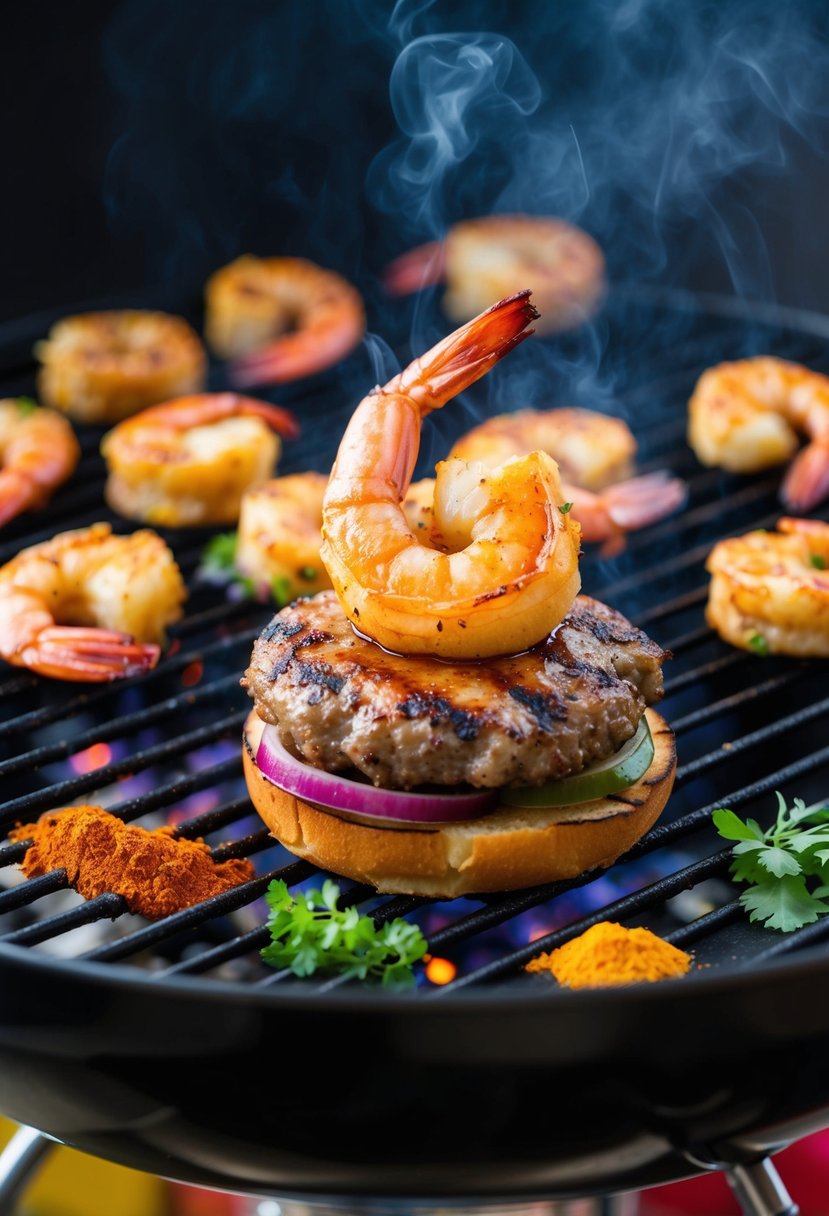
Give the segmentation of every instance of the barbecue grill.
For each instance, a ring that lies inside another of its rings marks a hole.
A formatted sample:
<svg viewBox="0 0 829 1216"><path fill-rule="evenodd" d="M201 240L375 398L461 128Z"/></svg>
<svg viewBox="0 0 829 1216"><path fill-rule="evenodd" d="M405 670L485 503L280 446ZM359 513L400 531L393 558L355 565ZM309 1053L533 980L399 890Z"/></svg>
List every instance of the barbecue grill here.
<svg viewBox="0 0 829 1216"><path fill-rule="evenodd" d="M233 597L197 574L208 531L165 532L191 588L186 614L155 671L108 685L67 685L4 666L0 674L0 830L71 802L98 801L126 820L151 827L171 816L182 836L206 836L218 857L251 856L258 872L251 882L156 923L140 922L113 893L85 902L68 889L63 871L22 882L18 867L25 845L0 842L0 1106L12 1118L83 1151L184 1182L339 1209L521 1204L618 1193L726 1166L748 1213L791 1211L766 1155L829 1122L829 918L783 936L749 923L728 877L729 851L710 826L711 810L723 804L768 822L777 791L815 803L826 795L829 769L825 664L760 656L728 648L704 625L705 556L716 539L777 521L779 472L740 478L700 467L684 440L687 398L700 371L719 360L770 351L829 372L829 320L812 314L676 293L617 288L594 324L572 334L528 343L435 421L424 445L423 472L480 413L525 404L595 404L573 374L591 361L603 404L625 416L640 440L640 470L668 467L689 480L690 500L682 514L630 536L623 552L608 559L592 547L583 558L583 589L616 606L672 652L661 711L676 731L679 767L674 793L658 826L610 871L540 888L449 902L387 896L341 881L342 897L381 920L402 915L421 924L438 967L423 968L414 991L390 992L331 977L300 979L262 964L265 887L272 878L319 886L320 872L276 846L252 811L241 775L240 732L250 704L238 681L272 606ZM528 960L606 919L647 926L695 955L695 969L682 979L627 988L570 992L522 968ZM349 411L375 378L365 348L329 374L271 395L300 414L303 437L285 446L280 472L328 468ZM102 504L101 429L82 428L83 464L44 511L13 521L0 538L0 561L58 531L103 519L130 530ZM1 395L34 392L31 346L54 318L40 316L0 328ZM537 360L554 369L544 400L507 400L514 376ZM129 300L200 318L191 296L168 287L167 299ZM413 304L401 303L395 345L404 360ZM38 1154L37 1142L26 1136L5 1186ZM431 301L434 335L449 328ZM223 368L215 367L210 387L224 387Z"/></svg>

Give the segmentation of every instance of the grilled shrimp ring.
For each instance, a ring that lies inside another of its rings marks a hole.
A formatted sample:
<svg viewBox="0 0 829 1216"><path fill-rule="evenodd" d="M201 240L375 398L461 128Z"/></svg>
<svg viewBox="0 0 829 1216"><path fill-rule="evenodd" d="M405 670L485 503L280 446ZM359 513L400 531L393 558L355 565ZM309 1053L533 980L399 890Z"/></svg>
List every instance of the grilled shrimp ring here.
<svg viewBox="0 0 829 1216"><path fill-rule="evenodd" d="M128 536L113 535L109 524L99 523L87 528L58 534L50 540L25 549L0 569L0 655L8 662L57 679L99 682L138 673L156 665L167 626L179 618L187 590L171 552L158 535L145 529Z"/></svg>
<svg viewBox="0 0 829 1216"><path fill-rule="evenodd" d="M541 315L536 330L544 334L571 328L593 314L603 298L605 287L605 262L601 249L586 232L562 219L517 214L477 218L457 223L449 229L444 241L421 246L400 257L387 268L385 284L393 295L405 294L445 280L448 287L442 303L448 316L455 321L466 321L514 290L516 283L528 283Z"/></svg>
<svg viewBox="0 0 829 1216"><path fill-rule="evenodd" d="M206 360L202 344L193 329L182 318L160 312L128 310L82 314L65 318L54 325L46 339L36 343L35 352L42 365L37 382L41 400L83 423L115 423L146 407L180 394L200 391L206 380Z"/></svg>
<svg viewBox="0 0 829 1216"><path fill-rule="evenodd" d="M781 499L789 510L808 511L829 494L829 378L795 363L769 356L760 356L710 367L700 378L689 402L688 441L703 465L719 467L738 473L755 472L791 461L798 448L801 433L811 441L792 462L781 486Z"/></svg>
<svg viewBox="0 0 829 1216"><path fill-rule="evenodd" d="M705 564L711 576L706 616L709 624L728 642L743 649L791 655L829 657L829 524L821 521L783 517L778 522L778 532L757 531L716 543Z"/></svg>
<svg viewBox="0 0 829 1216"><path fill-rule="evenodd" d="M228 374L237 387L284 382L311 375L341 360L361 340L366 326L362 298L355 288L338 274L301 258L275 257L260 259L246 254L212 274L205 287L206 307L205 330L208 344L219 357L233 361Z"/></svg>
<svg viewBox="0 0 829 1216"><path fill-rule="evenodd" d="M187 396L148 409L120 423L102 439L101 448L109 469L104 496L113 510L126 517L168 527L232 523L237 520L244 491L271 475L281 449L278 434L294 437L299 433L295 419L288 411L262 401L230 393Z"/></svg>
<svg viewBox="0 0 829 1216"><path fill-rule="evenodd" d="M346 615L359 630L390 650L470 659L522 650L545 637L570 609L580 584L578 568L579 528L564 511L556 463L539 451L492 469L451 459L438 465L434 497L434 529L431 537L414 534L402 509L418 453L422 417L441 406L480 377L531 332L525 328L536 315L526 290L500 302L448 337L381 388L375 388L357 407L341 443L324 501L322 557Z"/></svg>
<svg viewBox="0 0 829 1216"><path fill-rule="evenodd" d="M80 459L80 448L71 425L62 415L52 410L38 408L25 399L0 399L0 526L24 511L43 506L55 490L70 477Z"/></svg>

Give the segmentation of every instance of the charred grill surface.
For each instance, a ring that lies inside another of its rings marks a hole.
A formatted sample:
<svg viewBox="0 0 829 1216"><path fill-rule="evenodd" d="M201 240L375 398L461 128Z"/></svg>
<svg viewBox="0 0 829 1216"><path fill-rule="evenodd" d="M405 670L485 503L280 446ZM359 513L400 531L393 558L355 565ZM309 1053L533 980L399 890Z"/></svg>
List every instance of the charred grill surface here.
<svg viewBox="0 0 829 1216"><path fill-rule="evenodd" d="M402 788L431 784L500 787L511 784L533 785L567 776L613 753L634 733L646 706L661 698L663 649L615 610L582 595L551 637L523 654L467 663L392 654L355 634L333 591L283 609L258 638L245 681L261 718L278 725L284 741L312 764L333 771L355 767L381 787Z"/></svg>
<svg viewBox="0 0 829 1216"><path fill-rule="evenodd" d="M265 967L258 952L268 941L263 891L275 876L297 891L326 877L278 847L252 810L242 775L240 736L251 703L239 680L274 607L234 597L196 574L208 531L165 532L188 582L190 599L155 670L101 687L60 684L0 665L0 829L74 802L95 802L145 828L173 822L188 837L203 836L219 857L250 856L258 874L251 883L155 923L133 918L111 892L86 903L69 890L63 871L21 882L18 864L26 846L0 838L0 1110L83 1149L167 1176L255 1194L351 1196L380 1195L508 1199L607 1194L691 1173L702 1146L736 1161L829 1124L829 916L787 935L750 923L728 874L731 853L711 827L711 811L724 804L769 826L778 790L812 804L829 791L827 663L761 657L728 647L705 625L706 555L722 536L776 525L781 469L745 478L700 468L685 441L686 403L701 370L726 359L771 352L829 372L829 320L806 314L634 290L612 291L595 327L522 346L521 357L562 366L596 369L599 397L585 381L580 404L611 400L639 438L639 471L666 467L689 481L689 502L682 514L629 537L625 550L607 561L589 545L581 562L583 587L643 629L671 654L660 711L676 733L679 767L672 797L657 827L609 871L556 885L451 902L379 897L367 887L341 883L341 899L382 922L401 915L421 925L436 965L419 968L415 992L395 995L320 972L304 978ZM694 970L681 979L611 991L568 992L522 966L601 920L644 925L695 954ZM302 439L285 446L280 472L326 471L352 404L378 376L364 351L333 372L273 395L303 417ZM119 532L131 527L104 508L100 430L81 427L82 465L45 510L9 522L0 534L0 562L62 530L108 519ZM0 396L34 393L33 344L59 316L81 307L0 327ZM471 422L510 406L495 370L491 393L429 419L418 476L427 475ZM199 323L197 311L171 291L94 303L94 307L164 307ZM401 306L394 342L405 364L412 319ZM210 387L226 388L223 368L212 367ZM566 373L560 398L544 404L573 404ZM435 315L430 337L440 337L446 323Z"/></svg>

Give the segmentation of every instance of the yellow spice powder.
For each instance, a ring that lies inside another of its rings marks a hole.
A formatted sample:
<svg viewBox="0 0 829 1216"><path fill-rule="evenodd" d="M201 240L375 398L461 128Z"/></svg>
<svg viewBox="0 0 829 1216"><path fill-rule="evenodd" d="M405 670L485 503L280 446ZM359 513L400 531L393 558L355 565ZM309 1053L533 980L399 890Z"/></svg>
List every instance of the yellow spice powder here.
<svg viewBox="0 0 829 1216"><path fill-rule="evenodd" d="M542 953L528 963L525 969L529 972L550 971L561 985L572 988L610 986L657 980L686 974L691 967L692 956L673 946L645 928L628 928L613 922L601 922L550 953Z"/></svg>

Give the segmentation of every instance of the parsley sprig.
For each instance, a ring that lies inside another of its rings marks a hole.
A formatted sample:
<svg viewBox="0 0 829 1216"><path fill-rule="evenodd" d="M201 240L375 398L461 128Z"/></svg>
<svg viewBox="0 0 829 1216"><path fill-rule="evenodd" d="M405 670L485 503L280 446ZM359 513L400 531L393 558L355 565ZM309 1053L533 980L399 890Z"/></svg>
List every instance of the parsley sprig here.
<svg viewBox="0 0 829 1216"><path fill-rule="evenodd" d="M736 881L750 884L739 896L752 921L762 921L767 927L785 932L791 932L815 921L829 911L829 812L828 806L806 806L802 799L795 798L790 809L781 793L777 792L778 807L777 820L771 828L764 831L754 819L742 820L727 807L713 811L713 821L719 835L734 842L731 875Z"/></svg>
<svg viewBox="0 0 829 1216"><path fill-rule="evenodd" d="M359 913L356 907L339 908L340 888L331 879L325 879L321 890L311 889L291 895L284 880L272 880L265 896L270 910L267 926L274 940L260 951L264 961L277 968L289 968L296 976L305 977L317 971L340 974L346 977L381 982L384 987L408 987L414 983L413 965L423 957L428 946L419 928L401 918L396 918L377 927L371 917Z"/></svg>

